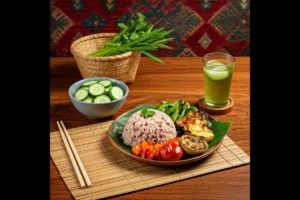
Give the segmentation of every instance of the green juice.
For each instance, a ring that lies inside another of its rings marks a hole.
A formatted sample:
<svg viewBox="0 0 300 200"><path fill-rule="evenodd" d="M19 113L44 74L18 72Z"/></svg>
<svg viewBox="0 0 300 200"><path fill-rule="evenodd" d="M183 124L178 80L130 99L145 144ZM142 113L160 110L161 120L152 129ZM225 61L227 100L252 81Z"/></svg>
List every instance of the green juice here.
<svg viewBox="0 0 300 200"><path fill-rule="evenodd" d="M204 74L205 96L205 100L208 105L213 106L221 106L226 105L229 99L231 83L233 72L234 65L229 63L224 60L212 60L207 62L204 66Z"/></svg>

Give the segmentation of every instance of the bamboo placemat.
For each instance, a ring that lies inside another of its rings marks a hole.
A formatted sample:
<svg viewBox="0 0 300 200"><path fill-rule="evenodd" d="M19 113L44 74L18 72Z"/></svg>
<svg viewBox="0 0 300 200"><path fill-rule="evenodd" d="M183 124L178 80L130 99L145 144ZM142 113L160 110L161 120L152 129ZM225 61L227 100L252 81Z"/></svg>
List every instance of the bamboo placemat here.
<svg viewBox="0 0 300 200"><path fill-rule="evenodd" d="M147 165L131 159L120 152L112 146L108 139L107 131L112 121L70 129L68 131L77 150L83 164L92 182L92 186L88 188L81 188L73 168L62 139L58 131L50 133L50 154L61 176L72 194L76 200L94 199L98 199L140 190L193 177L228 168L230 168L250 163L250 157L226 135L223 142L220 146L212 155L203 160L191 164L174 167L170 167Z"/></svg>

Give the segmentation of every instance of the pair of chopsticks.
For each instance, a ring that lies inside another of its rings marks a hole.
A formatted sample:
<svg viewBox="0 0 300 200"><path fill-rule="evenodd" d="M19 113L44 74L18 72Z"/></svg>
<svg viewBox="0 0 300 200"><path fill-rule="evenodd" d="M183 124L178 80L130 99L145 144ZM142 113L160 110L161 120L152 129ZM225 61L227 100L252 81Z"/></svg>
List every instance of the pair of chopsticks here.
<svg viewBox="0 0 300 200"><path fill-rule="evenodd" d="M64 143L70 158L76 174L80 183L80 186L83 187L89 187L92 185L90 180L84 167L78 154L66 128L63 122L61 120L60 123L57 121L57 124ZM83 179L84 176L85 182ZM60 124L61 122L61 126ZM79 169L80 167L80 171Z"/></svg>

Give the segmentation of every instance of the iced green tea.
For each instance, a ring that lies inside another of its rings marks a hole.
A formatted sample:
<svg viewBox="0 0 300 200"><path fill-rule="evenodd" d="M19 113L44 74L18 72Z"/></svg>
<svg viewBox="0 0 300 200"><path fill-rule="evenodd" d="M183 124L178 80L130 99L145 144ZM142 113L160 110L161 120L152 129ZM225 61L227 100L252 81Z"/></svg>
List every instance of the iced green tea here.
<svg viewBox="0 0 300 200"><path fill-rule="evenodd" d="M219 57L218 56L216 60L212 58L203 63L204 77L205 98L205 102L210 106L217 107L221 107L227 104L229 99L230 94L230 90L233 72L234 66L234 62L231 60L226 59Z"/></svg>

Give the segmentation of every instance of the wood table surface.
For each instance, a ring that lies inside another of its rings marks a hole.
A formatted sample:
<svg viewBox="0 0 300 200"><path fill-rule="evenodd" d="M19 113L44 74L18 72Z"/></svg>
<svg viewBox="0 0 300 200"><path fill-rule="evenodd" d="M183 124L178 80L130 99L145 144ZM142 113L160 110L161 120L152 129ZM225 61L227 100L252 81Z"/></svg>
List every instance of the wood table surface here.
<svg viewBox="0 0 300 200"><path fill-rule="evenodd" d="M87 118L78 112L72 104L68 95L68 89L71 84L82 79L80 72L73 57L50 57L50 132L58 131L56 121L63 120L67 128L74 128L84 126L115 119L123 113L141 104L159 104L162 100L171 101L175 101L179 99L183 99L193 105L197 105L200 97L204 95L204 82L201 57L163 57L161 58L167 65L162 65L147 57L142 56L134 83L128 84L130 92L124 105L115 115L104 120L95 120ZM246 165L240 166L172 183L135 192L112 197L105 199L129 199L133 200L150 199L156 200L161 199L173 199L222 200L246 200L250 199L250 164ZM231 112L223 115L211 115L218 120L227 120L233 122L228 136L250 156L250 57L236 57L236 63L232 80L231 91L230 97L234 99L234 106ZM50 200L74 199L66 186L51 158L50 161Z"/></svg>

